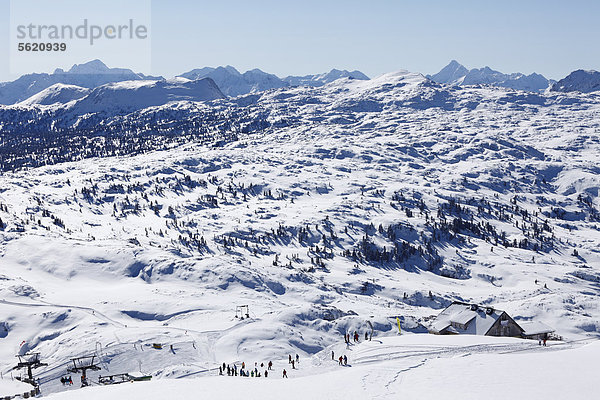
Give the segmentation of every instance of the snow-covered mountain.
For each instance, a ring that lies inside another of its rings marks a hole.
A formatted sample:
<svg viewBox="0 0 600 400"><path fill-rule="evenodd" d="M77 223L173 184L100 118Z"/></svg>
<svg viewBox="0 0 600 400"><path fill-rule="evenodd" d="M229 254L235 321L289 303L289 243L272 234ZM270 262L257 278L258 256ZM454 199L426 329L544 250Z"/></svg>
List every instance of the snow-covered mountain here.
<svg viewBox="0 0 600 400"><path fill-rule="evenodd" d="M65 104L71 101L79 99L87 95L90 91L90 89L77 86L58 83L47 88L25 100L18 104L23 106L44 105Z"/></svg>
<svg viewBox="0 0 600 400"><path fill-rule="evenodd" d="M211 78L217 85L225 95L234 97L239 95L251 93L261 92L265 90L284 87L289 85L273 74L269 74L264 72L259 69L255 69L241 73L231 66L213 68L209 67L193 70L180 75L182 77L189 79Z"/></svg>
<svg viewBox="0 0 600 400"><path fill-rule="evenodd" d="M453 85L490 85L535 92L546 90L552 82L548 80L542 75L535 73L528 75L520 73L505 74L491 69L487 67L469 70L453 59L450 63L436 74L427 76L435 82Z"/></svg>
<svg viewBox="0 0 600 400"><path fill-rule="evenodd" d="M551 89L552 91L563 92L569 92L576 91L584 93L588 93L596 91L600 91L600 72L592 70L576 70L564 78L554 84Z"/></svg>
<svg viewBox="0 0 600 400"><path fill-rule="evenodd" d="M238 390L270 397L285 367L294 385L310 386L315 398L325 390L351 398L416 398L426 389L431 398L434 377L454 394L464 390L464 375L477 382L477 398L485 392L489 370L505 374L499 383L518 383L523 371L540 371L539 379L565 377L565 366L593 365L598 343L583 346L600 336L600 171L597 164L600 100L594 93L530 93L502 87L441 85L415 73L400 71L369 80L339 79L319 87L293 86L201 103L184 98L201 81L131 82L102 86L80 100L52 108L21 106L0 107L0 124L5 140L0 145L0 369L6 377L18 352L37 351L50 366L36 369L44 394L75 389L59 384L71 357L95 354L100 371L90 372L89 379L125 372L154 378L203 378L184 387L167 380L138 389L138 383L83 392L96 398L136 389L150 396L187 397L197 387L230 389L228 382L245 382ZM516 322L543 321L564 338L543 349L537 342L511 338L425 336L430 319L454 300L505 309ZM113 106L112 92L124 91L127 100L142 107L160 88L178 101L122 113L106 113L86 125L87 113L74 121L65 118L75 106L97 114ZM273 360L275 372L259 380L216 377L220 363L258 365ZM567 376L567 386L591 381L592 369ZM360 333L360 341L344 344L342 334ZM349 357L347 368L332 360L332 353ZM296 353L301 361L293 370L287 357ZM81 391L56 398L74 398ZM398 337L398 319L404 335Z"/></svg>
<svg viewBox="0 0 600 400"><path fill-rule="evenodd" d="M330 72L321 74L301 76L289 76L282 79L292 86L321 86L342 78L348 78L362 80L367 80L370 78L358 70L351 71L332 69Z"/></svg>
<svg viewBox="0 0 600 400"><path fill-rule="evenodd" d="M67 71L60 69L56 69L53 74L42 73L28 74L22 76L15 81L0 83L0 104L13 104L25 100L51 86L57 84L72 85L90 89L100 86L107 83L134 80L159 80L163 77L153 77L134 72L128 69L116 68L109 68L99 60L94 60L83 64L76 64Z"/></svg>
<svg viewBox="0 0 600 400"><path fill-rule="evenodd" d="M192 81L184 78L176 78L169 80L147 80L127 81L105 84L94 89L79 100L69 105L68 111L72 115L79 115L98 113L112 115L126 113L154 106L161 106L170 102L183 101L199 102L220 99L225 97L211 78L205 78Z"/></svg>
<svg viewBox="0 0 600 400"><path fill-rule="evenodd" d="M469 70L455 60L452 60L450 63L437 73L428 77L434 81L439 83L450 84L456 84L462 81L462 80L469 72Z"/></svg>

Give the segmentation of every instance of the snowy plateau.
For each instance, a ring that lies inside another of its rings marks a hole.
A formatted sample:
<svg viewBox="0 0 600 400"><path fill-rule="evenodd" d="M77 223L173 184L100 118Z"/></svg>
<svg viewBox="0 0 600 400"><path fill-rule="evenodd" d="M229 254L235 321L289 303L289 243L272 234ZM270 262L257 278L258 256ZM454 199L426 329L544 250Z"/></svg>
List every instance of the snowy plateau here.
<svg viewBox="0 0 600 400"><path fill-rule="evenodd" d="M596 92L555 91L531 92L502 87L439 84L417 73L399 71L368 80L345 77L320 85L287 86L226 98L211 78L113 82L82 90L62 81L33 100L0 107L2 147L0 191L0 397L20 393L15 354L38 353L46 365L33 370L43 396L52 399L162 399L166 398L331 399L499 399L594 398L597 392L600 322L600 95ZM426 332L434 317L456 300L505 310L517 323L542 322L553 328L558 339L541 346L536 340L468 335L435 336ZM67 372L72 358L94 355L99 370L87 373L92 387L80 388L79 374ZM262 377L219 376L219 365L242 365L260 370ZM99 377L126 373L152 380L103 386ZM357 331L360 340L345 344L343 334ZM75 384L67 387L59 379L71 375ZM337 363L340 355L347 355L347 366ZM266 379L264 373L268 361L274 364ZM288 358L300 358L293 368Z"/></svg>

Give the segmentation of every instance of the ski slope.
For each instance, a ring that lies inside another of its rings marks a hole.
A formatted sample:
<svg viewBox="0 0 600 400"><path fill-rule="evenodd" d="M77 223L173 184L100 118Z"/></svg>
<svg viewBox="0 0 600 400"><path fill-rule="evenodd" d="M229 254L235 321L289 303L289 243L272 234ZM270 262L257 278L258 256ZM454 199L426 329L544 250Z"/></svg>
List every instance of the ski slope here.
<svg viewBox="0 0 600 400"><path fill-rule="evenodd" d="M583 346L600 333L599 175L596 161L599 157L600 104L594 94L534 94L492 87L451 88L435 84L418 74L401 71L367 81L344 79L319 87L284 88L201 106L220 108L224 119L239 113L268 122L262 130L239 131L238 140L213 146L188 143L164 150L119 157L94 158L6 173L0 177L0 372L10 374L16 355L35 350L49 366L35 371L45 395L68 390L64 396L77 396L76 387L63 387L58 380L67 374L70 358L93 354L102 370L89 376L123 373L150 375L159 383L140 383L158 395L162 387L180 386L174 378L185 378L182 396L196 384L221 387L224 378L214 377L219 364L273 360L280 372L289 354L300 354L301 368L285 384L310 386L310 390L346 390L364 398L363 382L375 396L400 396L409 377L425 392L426 381L445 372L450 383L462 373L474 380L489 379L484 368L469 370L467 360L492 365L496 374L509 382L525 379L517 368L508 373L508 362L526 368L587 358ZM508 312L517 322L541 321L553 327L565 341L541 350L534 341L472 337L439 338L422 334L433 317L454 300L489 305ZM375 342L352 347L351 368L339 368L327 358L332 349L337 355L343 333L368 331L373 325ZM194 114L197 104L182 102L164 108L174 120ZM161 111L159 105L122 117L131 120ZM249 305L250 318L236 319L236 306ZM396 316L409 334L397 339ZM134 385L89 390L138 390ZM154 342L163 344L163 350L152 349Z"/></svg>
<svg viewBox="0 0 600 400"><path fill-rule="evenodd" d="M527 346L519 340L489 338L439 337L417 334L400 337L389 337L359 344L340 350L349 355L349 365L341 367L328 358L328 351L300 361L297 369L291 369L285 360L275 364L274 369L269 377L251 378L211 376L181 380L167 379L105 387L94 387L48 396L52 399L77 399L84 395L89 399L100 399L109 396L114 399L139 398L152 399L193 397L199 394L208 398L241 397L252 399L276 399L284 396L291 399L320 398L343 399L381 399L410 398L433 399L442 396L453 398L478 399L482 398L505 399L507 387L516 397L537 400L552 397L566 399L588 396L592 399L595 393L594 374L596 360L600 353L600 346L597 341L565 350L563 345L552 345L546 348ZM285 367L290 379L282 379L281 372Z"/></svg>

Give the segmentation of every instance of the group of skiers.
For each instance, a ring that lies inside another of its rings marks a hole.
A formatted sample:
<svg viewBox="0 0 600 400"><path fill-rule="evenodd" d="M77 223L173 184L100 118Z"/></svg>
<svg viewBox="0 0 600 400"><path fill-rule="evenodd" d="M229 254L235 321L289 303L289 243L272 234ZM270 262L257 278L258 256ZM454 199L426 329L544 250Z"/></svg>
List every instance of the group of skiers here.
<svg viewBox="0 0 600 400"><path fill-rule="evenodd" d="M351 337L350 333L346 333L345 335L344 333L344 339L346 344L350 344L351 342ZM365 341L371 341L372 337L372 333L370 334L367 332L365 332L364 339L365 337ZM354 331L353 338L354 342L359 342L359 335L357 331Z"/></svg>
<svg viewBox="0 0 600 400"><path fill-rule="evenodd" d="M288 363L291 364L292 368L292 369L296 369L296 365L299 364L299 356L297 353L294 360L294 358L292 358L292 355L288 355Z"/></svg>
<svg viewBox="0 0 600 400"><path fill-rule="evenodd" d="M69 377L61 377L60 379L61 383L63 386L68 385L70 386L74 384L73 383L71 376L67 376Z"/></svg>
<svg viewBox="0 0 600 400"><path fill-rule="evenodd" d="M263 377L267 378L269 375L269 371L273 371L273 364L270 360L266 365L266 370L264 363L260 363L260 367L256 361L253 369L246 368L245 362L241 362L241 366L238 370L238 367L235 363L231 366L225 363L219 366L219 375L224 375L225 373L229 376L256 377ZM293 359L292 354L288 355L288 360L292 367L292 369L296 369L296 367L299 363L299 356L297 353ZM286 369L283 369L282 374L282 378L288 378ZM260 372L263 370L264 368L264 372Z"/></svg>
<svg viewBox="0 0 600 400"><path fill-rule="evenodd" d="M340 366L346 366L348 360L346 355L343 355L339 357L338 360ZM331 354L332 360L336 361L335 360L335 354L333 350L332 350Z"/></svg>
<svg viewBox="0 0 600 400"><path fill-rule="evenodd" d="M266 368L262 374L258 369L259 367L258 363L255 363L254 369L247 369L245 362L241 362L241 367L238 371L238 366L234 363L232 367L224 363L219 367L219 375L224 375L225 373L229 376L255 377L268 377L269 373L268 371L272 370L273 361L269 361ZM265 365L266 364L262 363L260 365L261 370L264 369Z"/></svg>

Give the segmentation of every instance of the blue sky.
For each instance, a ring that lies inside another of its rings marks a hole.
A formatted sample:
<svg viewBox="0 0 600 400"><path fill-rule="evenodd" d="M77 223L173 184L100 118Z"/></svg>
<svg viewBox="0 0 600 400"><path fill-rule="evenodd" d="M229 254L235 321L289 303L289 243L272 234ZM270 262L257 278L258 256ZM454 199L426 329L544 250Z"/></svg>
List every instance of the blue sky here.
<svg viewBox="0 0 600 400"><path fill-rule="evenodd" d="M437 72L453 58L470 68L487 66L505 72L541 73L550 78L559 79L576 69L600 69L600 53L597 48L600 37L600 2L575 0L569 1L459 1L346 0L296 1L218 1L152 0L152 43L151 70L141 72L171 76L202 66L232 65L243 71L254 67L282 76L324 72L334 68L360 70L371 76L400 69L429 73ZM11 79L7 60L9 52L9 0L0 0L0 52L6 56L0 58L0 81ZM109 65L123 67L129 65Z"/></svg>

